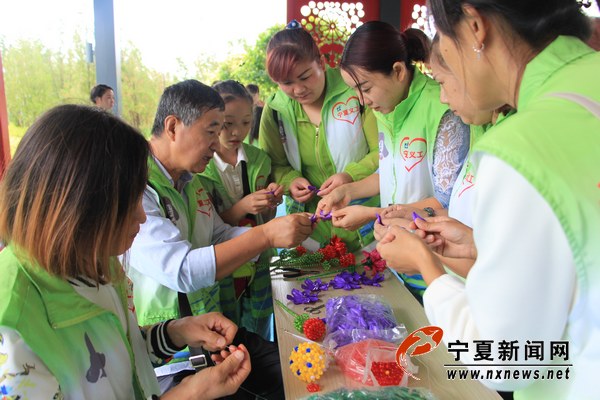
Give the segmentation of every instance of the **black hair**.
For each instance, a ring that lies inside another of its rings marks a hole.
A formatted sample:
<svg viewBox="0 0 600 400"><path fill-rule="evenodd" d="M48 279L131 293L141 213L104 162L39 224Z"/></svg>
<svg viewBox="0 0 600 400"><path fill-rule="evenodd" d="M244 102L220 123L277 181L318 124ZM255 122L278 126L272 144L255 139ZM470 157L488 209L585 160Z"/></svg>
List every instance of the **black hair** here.
<svg viewBox="0 0 600 400"><path fill-rule="evenodd" d="M581 10L581 1L572 0L428 0L428 7L435 20L435 24L438 30L456 40L456 26L464 16L463 5L470 5L483 15L497 18L516 33L519 37L533 49L539 51L560 35L573 36L585 41L591 33L589 24L586 17Z"/></svg>
<svg viewBox="0 0 600 400"><path fill-rule="evenodd" d="M242 84L237 81L233 80L226 80L224 81L220 81L213 84L212 87L214 89L221 95L225 104L237 98L241 98L249 101L250 105L253 105L253 100L250 94Z"/></svg>
<svg viewBox="0 0 600 400"><path fill-rule="evenodd" d="M90 95L90 99L92 103L95 103L96 98L102 97L108 90L110 90L114 91L110 86L103 84L98 84L98 85L92 88Z"/></svg>
<svg viewBox="0 0 600 400"><path fill-rule="evenodd" d="M215 109L224 110L224 101L216 90L196 80L190 79L172 85L166 88L161 96L158 106L152 129L152 136L161 136L164 129L164 121L169 115L173 115L182 121L186 126L190 126L202 116L205 112Z"/></svg>
<svg viewBox="0 0 600 400"><path fill-rule="evenodd" d="M340 62L340 68L353 75L354 68L360 68L369 72L377 72L389 75L392 71L394 62L404 62L408 70L412 72L414 68L413 62L426 62L429 58L430 43L426 35L420 30L411 28L401 32L391 25L381 21L370 21L357 28L347 41Z"/></svg>
<svg viewBox="0 0 600 400"><path fill-rule="evenodd" d="M247 91L252 95L259 93L259 87L255 84L247 84L246 87Z"/></svg>

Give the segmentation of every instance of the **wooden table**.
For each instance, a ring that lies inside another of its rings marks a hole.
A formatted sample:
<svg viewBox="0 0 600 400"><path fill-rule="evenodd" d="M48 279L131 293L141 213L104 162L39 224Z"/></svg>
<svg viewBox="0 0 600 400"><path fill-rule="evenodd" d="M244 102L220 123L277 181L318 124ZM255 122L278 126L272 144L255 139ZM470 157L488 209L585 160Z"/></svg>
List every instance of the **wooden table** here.
<svg viewBox="0 0 600 400"><path fill-rule="evenodd" d="M448 380L443 365L455 363L453 358L442 343L435 351L412 359L413 363L419 367L418 376L420 380L409 378L409 386L428 388L439 399L484 400L489 399L497 400L502 398L495 392L487 388L477 381L469 380ZM330 289L319 294L319 302L311 305L321 305L329 298L353 294L375 294L384 297L392 307L397 321L405 325L409 333L424 326L430 325L422 307L404 286L390 271L386 271L386 278L381 287L365 286L359 290L349 291ZM293 326L293 317L275 304L276 331L280 354L286 399L297 399L310 395L306 388L306 384L293 376L289 367L289 356L294 346L303 341L289 333L300 335ZM300 286L303 280L287 279L275 274L272 278L273 298L279 300L297 313L302 314L306 305L295 305L286 298L293 288L301 290ZM319 382L323 393L347 386L344 376L338 366L331 364ZM321 318L325 317L325 311L322 307L322 313L313 316ZM332 278L323 278L325 282Z"/></svg>

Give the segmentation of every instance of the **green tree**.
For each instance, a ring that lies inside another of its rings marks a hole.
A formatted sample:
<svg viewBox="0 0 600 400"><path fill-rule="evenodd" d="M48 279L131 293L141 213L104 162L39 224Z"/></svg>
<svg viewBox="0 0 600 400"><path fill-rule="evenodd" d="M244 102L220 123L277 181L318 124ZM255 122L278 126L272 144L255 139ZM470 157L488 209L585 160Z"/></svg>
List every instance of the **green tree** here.
<svg viewBox="0 0 600 400"><path fill-rule="evenodd" d="M92 104L89 98L90 90L96 83L95 65L87 62L86 53L86 43L77 31L71 41L70 46L66 51L64 55L57 57L55 65L53 67L53 78L59 87L59 96L62 103Z"/></svg>
<svg viewBox="0 0 600 400"><path fill-rule="evenodd" d="M161 74L144 66L142 61L141 52L129 42L129 46L123 49L121 53L121 72L122 114L124 119L147 135L150 134L151 128L159 99L165 87L172 83L172 79L169 75Z"/></svg>
<svg viewBox="0 0 600 400"><path fill-rule="evenodd" d="M274 93L277 89L277 85L271 81L265 69L266 53L266 49L269 39L277 32L285 27L279 24L267 29L261 33L256 41L253 45L244 44L245 53L241 55L234 55L229 57L221 66L219 70L218 77L220 80L231 79L237 80L244 84L253 83L257 84L260 88L263 99Z"/></svg>
<svg viewBox="0 0 600 400"><path fill-rule="evenodd" d="M50 50L43 46L40 41L33 41L21 40L14 45L3 49L4 74L9 120L18 126L29 126L42 113L50 107L60 103L59 91L57 85L52 81L53 65L59 57Z"/></svg>

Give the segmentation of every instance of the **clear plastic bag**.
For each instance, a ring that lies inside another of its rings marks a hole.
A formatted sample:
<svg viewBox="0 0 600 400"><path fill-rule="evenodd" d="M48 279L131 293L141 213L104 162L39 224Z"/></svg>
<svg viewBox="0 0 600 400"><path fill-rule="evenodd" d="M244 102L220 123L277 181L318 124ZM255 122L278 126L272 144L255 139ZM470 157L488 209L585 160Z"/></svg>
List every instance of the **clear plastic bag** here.
<svg viewBox="0 0 600 400"><path fill-rule="evenodd" d="M395 357L397 345L383 341L374 339L368 339L362 341L346 345L337 349L335 353L335 359L337 364L347 378L361 385L372 386L406 386L408 382L408 375L398 365ZM409 362L409 371L414 374L418 370Z"/></svg>
<svg viewBox="0 0 600 400"><path fill-rule="evenodd" d="M403 324L398 324L393 314L392 308L378 296L372 295L349 295L329 299L326 304L326 321L327 329L323 344L326 348L333 349L352 343L358 342L367 339L376 339L398 344L408 335L406 329Z"/></svg>
<svg viewBox="0 0 600 400"><path fill-rule="evenodd" d="M435 398L431 392L424 388L392 387L385 387L377 390L365 389L358 389L354 390L348 389L340 389L327 393L321 394L317 393L303 398L303 400L389 400L435 400Z"/></svg>

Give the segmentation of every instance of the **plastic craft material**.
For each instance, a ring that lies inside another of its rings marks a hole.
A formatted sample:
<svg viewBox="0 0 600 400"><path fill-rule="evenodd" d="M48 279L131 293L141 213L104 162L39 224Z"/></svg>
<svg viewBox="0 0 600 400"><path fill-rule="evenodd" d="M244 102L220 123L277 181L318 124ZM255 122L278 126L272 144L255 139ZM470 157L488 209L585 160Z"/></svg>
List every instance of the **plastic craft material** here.
<svg viewBox="0 0 600 400"><path fill-rule="evenodd" d="M345 376L355 381L368 386L406 386L408 382L408 377L395 361L395 354L397 346L391 343L379 340L372 339L368 339L359 342L346 345L337 349L335 353L336 363L339 365ZM410 363L409 368L414 368Z"/></svg>
<svg viewBox="0 0 600 400"><path fill-rule="evenodd" d="M367 339L377 339L398 344L407 334L405 327L397 323L390 306L377 296L371 295L350 295L329 299L326 304L327 333L323 344L328 348L332 349L352 343Z"/></svg>

